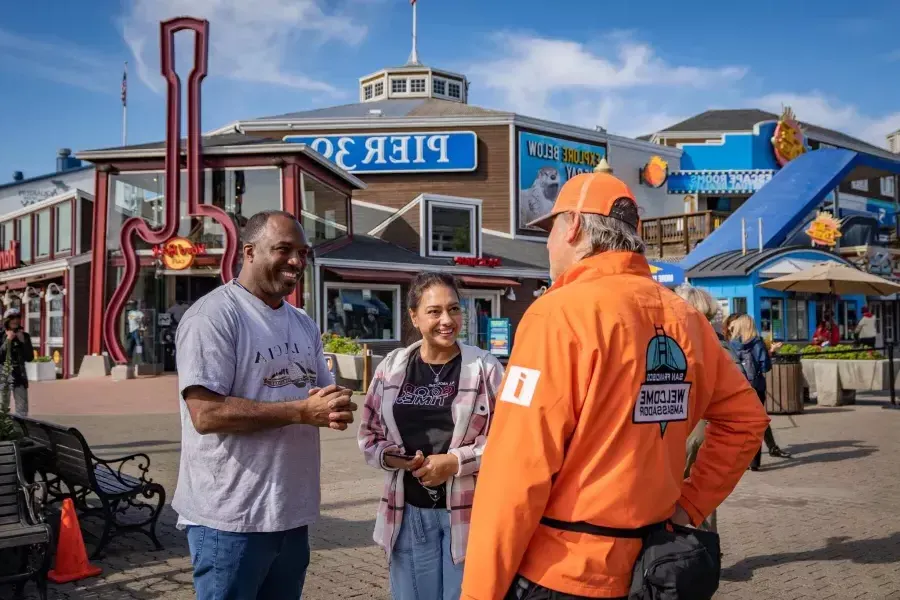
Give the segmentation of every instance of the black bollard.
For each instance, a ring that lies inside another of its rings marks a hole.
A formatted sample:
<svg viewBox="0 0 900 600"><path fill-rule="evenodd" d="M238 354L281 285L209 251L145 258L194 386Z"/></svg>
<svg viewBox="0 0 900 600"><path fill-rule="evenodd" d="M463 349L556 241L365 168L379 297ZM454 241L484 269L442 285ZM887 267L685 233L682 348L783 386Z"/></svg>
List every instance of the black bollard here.
<svg viewBox="0 0 900 600"><path fill-rule="evenodd" d="M899 408L896 402L895 375L894 360L894 344L893 341L886 343L887 348L889 377L890 397L890 405L885 406L882 408Z"/></svg>

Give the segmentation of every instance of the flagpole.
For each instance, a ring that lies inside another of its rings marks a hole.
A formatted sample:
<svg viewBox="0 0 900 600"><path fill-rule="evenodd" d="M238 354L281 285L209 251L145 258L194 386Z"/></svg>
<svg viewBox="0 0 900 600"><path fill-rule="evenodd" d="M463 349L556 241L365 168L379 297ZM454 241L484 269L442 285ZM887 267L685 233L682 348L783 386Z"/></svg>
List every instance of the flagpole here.
<svg viewBox="0 0 900 600"><path fill-rule="evenodd" d="M417 4L416 0L412 0L412 13L413 17L412 32L412 51L410 57L409 63L413 65L418 65L419 61L417 51Z"/></svg>
<svg viewBox="0 0 900 600"><path fill-rule="evenodd" d="M125 60L124 67L122 89L122 103L123 107L122 120L122 146L127 146L127 63Z"/></svg>

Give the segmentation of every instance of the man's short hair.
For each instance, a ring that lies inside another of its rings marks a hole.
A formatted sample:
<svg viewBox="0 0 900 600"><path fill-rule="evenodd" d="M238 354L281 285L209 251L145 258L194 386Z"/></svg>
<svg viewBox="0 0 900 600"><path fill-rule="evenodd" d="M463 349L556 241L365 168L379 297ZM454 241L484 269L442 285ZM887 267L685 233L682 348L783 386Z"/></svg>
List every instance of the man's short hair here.
<svg viewBox="0 0 900 600"><path fill-rule="evenodd" d="M296 216L288 212L281 210L266 210L257 213L250 217L245 225L241 236L243 244L256 244L263 233L270 218L274 216L282 216L296 221Z"/></svg>
<svg viewBox="0 0 900 600"><path fill-rule="evenodd" d="M586 247L584 257L608 251L623 251L644 254L645 250L645 243L637 232L638 214L637 208L633 201L624 198L616 201L613 206L609 216L586 213L578 213L582 235L583 243Z"/></svg>

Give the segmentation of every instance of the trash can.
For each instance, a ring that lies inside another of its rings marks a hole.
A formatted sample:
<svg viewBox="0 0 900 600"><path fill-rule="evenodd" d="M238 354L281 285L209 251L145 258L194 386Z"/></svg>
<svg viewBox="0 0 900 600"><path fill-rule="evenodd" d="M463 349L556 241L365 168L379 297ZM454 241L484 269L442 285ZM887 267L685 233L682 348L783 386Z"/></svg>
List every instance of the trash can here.
<svg viewBox="0 0 900 600"><path fill-rule="evenodd" d="M772 370L766 373L766 409L769 414L795 414L802 413L804 408L804 384L801 360L799 354L791 355L777 355L772 356Z"/></svg>

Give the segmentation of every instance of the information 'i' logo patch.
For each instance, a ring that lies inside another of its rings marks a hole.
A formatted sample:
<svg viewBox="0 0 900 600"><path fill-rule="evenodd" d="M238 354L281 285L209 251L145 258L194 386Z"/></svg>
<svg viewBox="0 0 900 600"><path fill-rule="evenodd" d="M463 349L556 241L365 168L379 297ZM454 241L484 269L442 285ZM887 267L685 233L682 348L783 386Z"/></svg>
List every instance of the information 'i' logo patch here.
<svg viewBox="0 0 900 600"><path fill-rule="evenodd" d="M662 438L669 422L687 421L690 388L692 383L685 381L687 373L687 363L685 353L675 340L667 335L662 326L655 326L656 335L651 339L647 349L645 381L641 387L634 408L633 423L659 423Z"/></svg>

